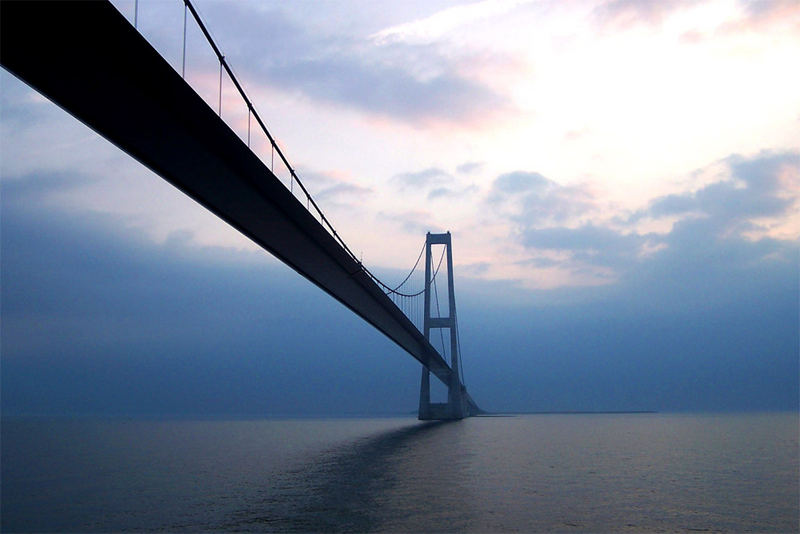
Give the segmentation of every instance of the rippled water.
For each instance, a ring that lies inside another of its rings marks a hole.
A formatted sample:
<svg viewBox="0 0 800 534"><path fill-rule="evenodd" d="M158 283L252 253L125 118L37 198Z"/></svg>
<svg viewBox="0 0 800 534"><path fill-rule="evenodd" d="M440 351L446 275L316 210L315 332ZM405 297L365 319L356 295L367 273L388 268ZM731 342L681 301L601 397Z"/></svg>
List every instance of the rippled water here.
<svg viewBox="0 0 800 534"><path fill-rule="evenodd" d="M312 531L466 531L485 532L508 531L777 531L798 531L798 414L698 415L633 415L540 415L471 419L453 423L420 423L411 419L358 419L238 421L4 420L2 426L2 530L93 531L123 530Z"/></svg>

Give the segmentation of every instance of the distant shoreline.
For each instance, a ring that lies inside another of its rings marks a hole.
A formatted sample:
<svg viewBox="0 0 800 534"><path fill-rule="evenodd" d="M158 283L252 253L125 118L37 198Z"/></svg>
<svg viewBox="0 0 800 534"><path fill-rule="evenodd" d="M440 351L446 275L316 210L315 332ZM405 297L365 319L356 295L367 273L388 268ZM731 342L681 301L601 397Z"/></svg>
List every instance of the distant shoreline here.
<svg viewBox="0 0 800 534"><path fill-rule="evenodd" d="M477 415L474 417L497 417L521 415L603 415L626 414L656 414L660 412L653 410L625 410L623 411L522 411L518 412L514 411L510 412L501 412L493 413L489 412Z"/></svg>

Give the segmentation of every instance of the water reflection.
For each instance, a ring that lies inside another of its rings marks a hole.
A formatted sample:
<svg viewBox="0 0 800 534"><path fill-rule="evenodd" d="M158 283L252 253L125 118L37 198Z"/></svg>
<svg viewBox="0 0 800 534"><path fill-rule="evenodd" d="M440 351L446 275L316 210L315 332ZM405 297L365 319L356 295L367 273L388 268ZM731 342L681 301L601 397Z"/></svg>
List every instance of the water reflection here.
<svg viewBox="0 0 800 534"><path fill-rule="evenodd" d="M226 530L298 532L315 531L360 532L380 530L385 527L386 512L390 509L393 522L419 515L418 505L438 506L439 489L452 488L452 480L448 480L453 466L444 463L447 451L443 434L458 435L453 430L459 425L448 422L426 422L355 441L330 450L307 465L281 475L262 490L259 499L249 509L237 511L227 524L220 526ZM445 488L429 484L431 479L438 479ZM413 493L419 494L420 499L415 499ZM408 464L416 462L416 469ZM440 473L432 472L438 467Z"/></svg>
<svg viewBox="0 0 800 534"><path fill-rule="evenodd" d="M470 418L458 423L421 424L401 419L219 421L2 421L2 531L190 531L552 532L573 531L588 532L757 531L798 532L798 415L790 414L670 415L546 415L510 418Z"/></svg>
<svg viewBox="0 0 800 534"><path fill-rule="evenodd" d="M535 416L502 419L471 418L458 423L419 424L358 439L352 437L342 446L306 456L304 467L258 478L257 490L236 501L235 512L212 516L228 520L204 522L202 530L349 532L551 532L756 531L797 532L797 415L769 415L700 416L692 415Z"/></svg>

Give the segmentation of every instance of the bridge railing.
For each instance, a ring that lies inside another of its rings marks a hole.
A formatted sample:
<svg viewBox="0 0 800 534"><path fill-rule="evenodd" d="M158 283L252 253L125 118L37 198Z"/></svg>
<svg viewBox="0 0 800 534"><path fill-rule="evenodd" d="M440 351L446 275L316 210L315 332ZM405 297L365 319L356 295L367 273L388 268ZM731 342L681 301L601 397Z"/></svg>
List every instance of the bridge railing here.
<svg viewBox="0 0 800 534"><path fill-rule="evenodd" d="M230 59L224 55L195 5L189 0L176 0L172 3L141 0L109 0L113 5L185 80L273 173L339 243L345 250L415 324L421 315L417 301L424 289L409 290L404 285L408 279L396 287L389 286L367 269L346 243L317 203L286 156L279 139L272 135L232 67ZM199 49L205 47L205 58Z"/></svg>
<svg viewBox="0 0 800 534"><path fill-rule="evenodd" d="M419 268L422 252L408 276L397 286L389 286L367 269L351 250L318 205L286 156L279 140L272 135L232 67L229 59L224 55L196 7L190 0L175 0L171 3L140 0L110 0L114 6L182 77L240 138L339 243L372 279L378 284L397 306L419 330L423 330L423 296L427 284ZM430 284L438 314L439 303L436 278L442 263L443 254L438 262ZM447 356L447 344L441 339L441 355Z"/></svg>
<svg viewBox="0 0 800 534"><path fill-rule="evenodd" d="M308 210L345 249L354 259L358 260L314 199L285 154L280 142L272 134L232 68L230 60L223 54L194 4L188 0L175 0L175 6L179 6L183 13L182 20L178 23L175 10L171 12L165 3L134 0L110 0L117 9L207 103L220 117L286 186ZM198 50L187 49L187 46L197 47L198 41L190 34L199 31L217 65L217 73L210 73L208 57L198 57ZM173 27L170 35L169 23L179 27ZM176 38L182 43L176 47Z"/></svg>

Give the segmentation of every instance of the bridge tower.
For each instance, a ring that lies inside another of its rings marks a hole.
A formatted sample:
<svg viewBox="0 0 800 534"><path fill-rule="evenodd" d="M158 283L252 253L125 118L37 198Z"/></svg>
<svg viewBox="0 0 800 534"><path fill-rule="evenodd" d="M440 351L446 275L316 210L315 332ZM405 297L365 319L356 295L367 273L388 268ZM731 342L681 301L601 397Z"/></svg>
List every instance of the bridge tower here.
<svg viewBox="0 0 800 534"><path fill-rule="evenodd" d="M429 232L426 237L425 254L425 280L423 327L425 339L431 341L431 329L449 329L451 365L452 372L450 383L448 387L448 399L446 403L430 403L430 370L423 365L422 372L418 418L422 420L461 419L467 415L467 409L461 383L460 358L457 334L456 312L454 290L453 268L451 238L450 232L442 234L433 234ZM431 317L431 288L433 284L432 271L432 245L442 245L446 248L448 291L448 317Z"/></svg>

